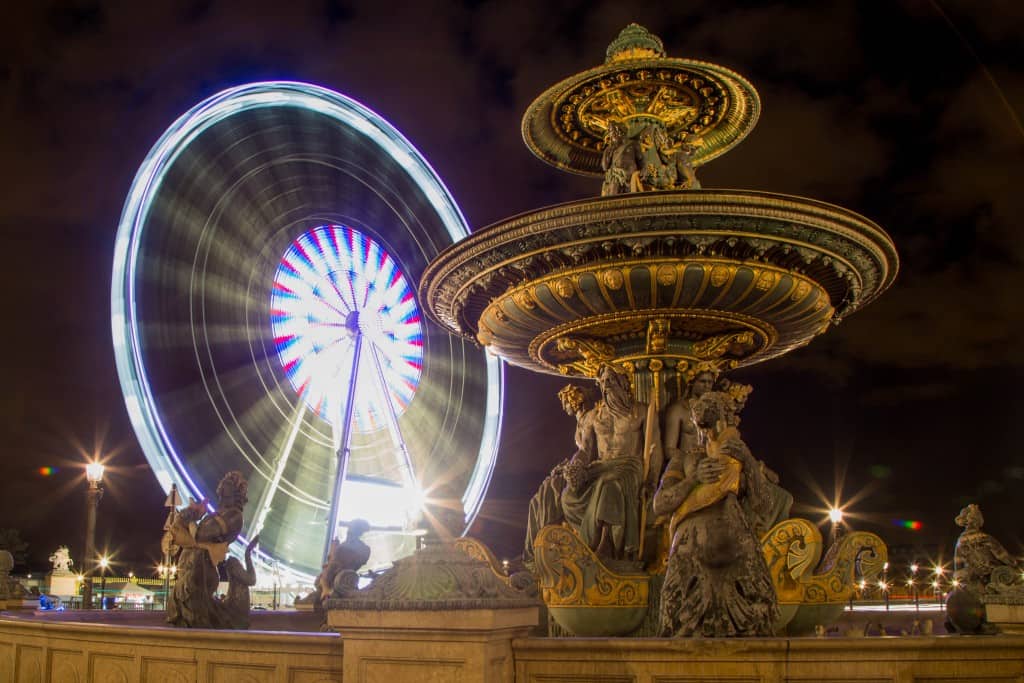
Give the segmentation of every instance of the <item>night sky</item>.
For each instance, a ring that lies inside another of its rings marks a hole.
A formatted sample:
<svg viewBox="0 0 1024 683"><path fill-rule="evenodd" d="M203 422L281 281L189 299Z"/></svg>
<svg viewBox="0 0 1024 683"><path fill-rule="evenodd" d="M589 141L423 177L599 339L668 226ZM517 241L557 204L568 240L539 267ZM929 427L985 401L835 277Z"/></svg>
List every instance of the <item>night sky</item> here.
<svg viewBox="0 0 1024 683"><path fill-rule="evenodd" d="M145 154L170 123L199 100L230 86L263 79L294 79L325 85L360 101L393 123L435 167L474 228L541 206L599 194L600 181L561 173L534 158L520 139L520 117L535 96L560 79L603 62L605 46L632 20L663 38L668 55L716 62L744 75L761 93L763 116L744 143L698 172L704 187L756 189L805 196L848 207L885 227L901 252L897 283L879 299L797 353L733 374L756 387L744 414L743 434L754 453L778 471L803 508L795 511L816 521L842 481L840 502L849 502L854 526L878 533L891 544L940 545L949 559L958 530L952 518L967 501L980 503L990 530L1013 552L1022 552L1024 483L1024 305L1024 247L1019 220L1024 214L1024 11L1018 2L710 2L650 3L541 1L424 3L253 0L249 2L35 2L7 7L0 37L0 228L5 264L0 274L7 298L2 347L4 378L0 404L0 526L20 529L38 569L58 544L69 544L77 562L84 538L85 483L80 464L94 453L108 459L107 491L99 511L98 543L138 570L157 559L164 498L134 437L117 382L110 330L110 280L115 232L126 193ZM559 412L555 393L565 381L509 368L500 460L476 532L505 557L519 553L528 498L548 470L572 450L572 421ZM894 520L919 520L920 531L902 529Z"/></svg>

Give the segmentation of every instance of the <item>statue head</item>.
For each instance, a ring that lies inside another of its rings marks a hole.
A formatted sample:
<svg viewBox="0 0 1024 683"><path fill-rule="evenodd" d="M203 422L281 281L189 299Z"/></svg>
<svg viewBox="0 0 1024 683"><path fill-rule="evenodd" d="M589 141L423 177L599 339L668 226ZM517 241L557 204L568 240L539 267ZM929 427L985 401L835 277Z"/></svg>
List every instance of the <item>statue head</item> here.
<svg viewBox="0 0 1024 683"><path fill-rule="evenodd" d="M619 141L625 138L626 134L626 126L621 122L613 120L609 122L605 137L607 143L611 144Z"/></svg>
<svg viewBox="0 0 1024 683"><path fill-rule="evenodd" d="M565 412L570 415L574 415L582 410L584 402L584 395L582 389L575 385L569 384L562 388L558 393L558 397Z"/></svg>
<svg viewBox="0 0 1024 683"><path fill-rule="evenodd" d="M597 382L602 394L603 401L614 413L623 414L629 411L632 406L632 394L629 376L626 372L610 364L606 363L601 366L597 376Z"/></svg>
<svg viewBox="0 0 1024 683"><path fill-rule="evenodd" d="M963 508L959 513L955 519L955 523L967 530L978 530L984 525L984 519L982 514L978 505L972 503Z"/></svg>
<svg viewBox="0 0 1024 683"><path fill-rule="evenodd" d="M219 507L242 507L248 502L247 495L248 486L247 481L239 470L227 472L218 484L216 491Z"/></svg>
<svg viewBox="0 0 1024 683"><path fill-rule="evenodd" d="M720 371L714 363L707 361L700 361L686 372L687 386L687 397L692 398L698 398L707 392L712 390L720 375Z"/></svg>
<svg viewBox="0 0 1024 683"><path fill-rule="evenodd" d="M367 520L359 518L353 520L348 526L346 537L346 541L351 540L357 540L370 529L370 525Z"/></svg>
<svg viewBox="0 0 1024 683"><path fill-rule="evenodd" d="M726 424L733 409L732 398L726 393L715 391L707 391L690 403L695 425L701 429L711 429Z"/></svg>

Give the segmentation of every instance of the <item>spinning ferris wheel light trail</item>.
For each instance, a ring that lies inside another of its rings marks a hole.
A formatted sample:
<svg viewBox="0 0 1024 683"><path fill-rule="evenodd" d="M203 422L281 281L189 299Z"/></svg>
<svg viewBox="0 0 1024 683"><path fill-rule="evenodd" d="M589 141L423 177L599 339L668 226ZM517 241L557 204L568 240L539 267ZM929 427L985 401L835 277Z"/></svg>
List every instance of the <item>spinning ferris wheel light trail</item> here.
<svg viewBox="0 0 1024 683"><path fill-rule="evenodd" d="M232 88L206 99L175 121L147 155L128 194L116 241L112 282L112 329L119 376L128 412L146 458L165 491L175 484L185 497L212 499L217 480L228 470L240 469L250 481L245 530L239 544L259 533L258 561L301 579L316 575L337 526L357 517L367 518L376 531L368 535L375 561L385 564L415 548L409 520L437 521L454 534L463 533L479 510L497 453L503 378L500 362L422 318L414 288L427 264L442 250L469 233L464 219L444 185L415 148L380 116L336 92L304 83L266 82Z"/></svg>

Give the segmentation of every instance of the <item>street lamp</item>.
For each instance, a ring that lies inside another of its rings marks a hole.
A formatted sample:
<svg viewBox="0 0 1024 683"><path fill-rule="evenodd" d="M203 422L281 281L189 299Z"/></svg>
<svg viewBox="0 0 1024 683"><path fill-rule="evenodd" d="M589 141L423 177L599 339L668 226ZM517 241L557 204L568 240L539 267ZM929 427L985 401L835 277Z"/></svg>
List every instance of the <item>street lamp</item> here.
<svg viewBox="0 0 1024 683"><path fill-rule="evenodd" d="M85 582L83 586L83 609L92 609L92 579L95 569L94 563L95 553L95 529L97 509L103 494L102 479L105 467L100 462L92 462L85 467L88 484L87 497L86 537L83 567Z"/></svg>
<svg viewBox="0 0 1024 683"><path fill-rule="evenodd" d="M829 509L828 515L831 523L831 545L835 546L838 543L841 532L841 527L843 519L843 513L841 509L837 507L834 507Z"/></svg>
<svg viewBox="0 0 1024 683"><path fill-rule="evenodd" d="M109 558L105 555L100 558L99 563L101 570L101 609L106 609L106 604L105 600L106 590L105 585L107 568L109 567Z"/></svg>

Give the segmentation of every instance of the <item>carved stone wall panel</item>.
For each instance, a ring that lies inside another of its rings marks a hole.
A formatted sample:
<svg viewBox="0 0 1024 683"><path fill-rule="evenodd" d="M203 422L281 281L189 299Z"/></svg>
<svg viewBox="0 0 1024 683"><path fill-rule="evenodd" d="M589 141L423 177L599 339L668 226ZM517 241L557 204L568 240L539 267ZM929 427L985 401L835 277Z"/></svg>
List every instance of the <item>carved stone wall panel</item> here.
<svg viewBox="0 0 1024 683"><path fill-rule="evenodd" d="M632 675L605 675L590 673L584 674L532 674L527 680L531 683L637 683L638 679Z"/></svg>
<svg viewBox="0 0 1024 683"><path fill-rule="evenodd" d="M14 679L17 683L42 683L44 679L44 652L41 647L25 645L19 645L16 654L15 668L16 672Z"/></svg>
<svg viewBox="0 0 1024 683"><path fill-rule="evenodd" d="M129 683L139 678L134 657L119 656L103 653L93 652L90 658L89 667L90 671L89 680L95 683Z"/></svg>
<svg viewBox="0 0 1024 683"><path fill-rule="evenodd" d="M49 663L49 680L70 683L85 683L86 655L81 651L64 650L51 648L48 653Z"/></svg>
<svg viewBox="0 0 1024 683"><path fill-rule="evenodd" d="M232 663L215 663L210 664L208 680L212 683L274 683L278 680L276 667L270 666L247 665Z"/></svg>
<svg viewBox="0 0 1024 683"><path fill-rule="evenodd" d="M467 683L472 679L465 660L419 659L408 659L383 657L377 658L363 657L360 662L358 680L362 683L394 683L398 681L453 681L463 681Z"/></svg>
<svg viewBox="0 0 1024 683"><path fill-rule="evenodd" d="M342 683L341 664L339 660L337 669L333 669L291 668L289 671L288 683Z"/></svg>
<svg viewBox="0 0 1024 683"><path fill-rule="evenodd" d="M191 683L197 680L198 667L195 661L176 659L143 657L142 664L142 680L157 683Z"/></svg>
<svg viewBox="0 0 1024 683"><path fill-rule="evenodd" d="M10 643L4 643L0 642L0 681L14 681L14 645Z"/></svg>

